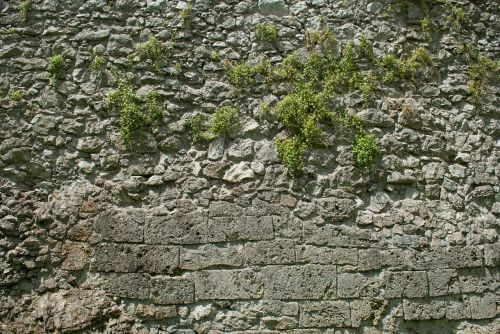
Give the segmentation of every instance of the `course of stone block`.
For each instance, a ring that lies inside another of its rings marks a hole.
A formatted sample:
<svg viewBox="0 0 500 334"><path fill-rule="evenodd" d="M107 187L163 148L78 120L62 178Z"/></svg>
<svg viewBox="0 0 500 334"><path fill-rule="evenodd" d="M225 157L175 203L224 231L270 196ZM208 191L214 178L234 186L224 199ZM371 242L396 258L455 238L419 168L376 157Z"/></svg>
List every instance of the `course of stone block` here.
<svg viewBox="0 0 500 334"><path fill-rule="evenodd" d="M0 333L172 333L295 334L470 333L499 334L500 196L500 135L498 62L493 64L500 50L500 6L496 1L246 0L44 0L0 1ZM357 166L349 141L334 129L324 128L329 143L310 147L304 155L303 170L293 174L282 162L274 141L287 133L277 121L261 116L265 105L273 106L286 94L287 82L267 83L263 75L256 73L254 85L236 88L227 77L227 64L258 64L264 55L276 69L290 53L307 54L304 37L325 28L334 34L333 54L340 56L349 41L368 39L378 60L391 53L401 60L418 47L428 50L434 62L415 78L397 77L386 84L380 76L368 101L356 90L339 95L336 107L363 120L366 131L375 137L379 150L371 166ZM123 137L123 110L110 104L109 95L116 87L111 76L120 73L133 86L136 102L152 90L158 98L162 114L157 123L134 130L131 147ZM239 111L237 131L196 141L189 125L193 115L205 115L209 121L220 106L232 106ZM148 40L165 47L165 56L141 51ZM260 38L255 31L260 23L270 27Z"/></svg>

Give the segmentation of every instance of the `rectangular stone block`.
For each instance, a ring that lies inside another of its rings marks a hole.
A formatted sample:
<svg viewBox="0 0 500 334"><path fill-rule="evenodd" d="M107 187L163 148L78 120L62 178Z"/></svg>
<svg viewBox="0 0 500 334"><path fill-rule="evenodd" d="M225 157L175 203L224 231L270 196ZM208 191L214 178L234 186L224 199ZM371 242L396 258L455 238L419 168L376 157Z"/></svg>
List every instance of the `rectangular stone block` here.
<svg viewBox="0 0 500 334"><path fill-rule="evenodd" d="M412 298L417 297L425 297L428 293L428 286L426 272L424 271L401 271L399 272L388 272L384 273L384 277L385 297L388 298L393 298L408 297Z"/></svg>
<svg viewBox="0 0 500 334"><path fill-rule="evenodd" d="M111 273L103 275L103 288L108 294L119 297L127 298L148 299L150 291L149 288L150 284L149 283L150 279L148 274L130 273L121 274Z"/></svg>
<svg viewBox="0 0 500 334"><path fill-rule="evenodd" d="M62 247L63 255L63 261L61 265L61 269L73 271L82 270L87 266L90 261L90 252L87 244L78 242L66 241Z"/></svg>
<svg viewBox="0 0 500 334"><path fill-rule="evenodd" d="M199 211L188 213L183 213L179 212L165 216L154 216L148 217L144 233L145 243L152 244L161 244L165 245L172 244L199 244L209 242L207 221L208 219L208 213Z"/></svg>
<svg viewBox="0 0 500 334"><path fill-rule="evenodd" d="M498 243L484 245L484 255L485 265L487 266L496 267L500 267L500 243L496 242Z"/></svg>
<svg viewBox="0 0 500 334"><path fill-rule="evenodd" d="M111 209L95 217L93 227L94 227L94 231L100 239L107 241L122 242L136 242L138 243L143 241L143 233L145 218L145 214L143 210L139 209Z"/></svg>
<svg viewBox="0 0 500 334"><path fill-rule="evenodd" d="M404 254L403 250L395 248L382 250L377 248L370 248L366 249L360 249L358 253L358 271L365 271L378 270L385 267L390 267L397 270L402 268L402 264L404 261Z"/></svg>
<svg viewBox="0 0 500 334"><path fill-rule="evenodd" d="M469 319L471 318L471 311L469 299L466 295L459 295L453 296L448 298L446 313L446 318L450 320L454 320Z"/></svg>
<svg viewBox="0 0 500 334"><path fill-rule="evenodd" d="M320 247L309 245L301 245L296 247L297 262L302 262L322 264L341 264L356 265L358 262L358 252L356 248L338 248Z"/></svg>
<svg viewBox="0 0 500 334"><path fill-rule="evenodd" d="M231 267L238 267L243 265L243 245L229 245L224 247L220 247L215 245L208 244L189 248L181 248L180 253L180 268L190 270L198 270L216 266Z"/></svg>
<svg viewBox="0 0 500 334"><path fill-rule="evenodd" d="M408 300L403 300L404 318L406 320L423 320L440 319L445 318L446 314L446 302L441 300L420 299L418 300Z"/></svg>
<svg viewBox="0 0 500 334"><path fill-rule="evenodd" d="M352 247L370 247L371 232L366 229L362 229L355 226L335 225L329 224L317 225L312 221L304 221L304 239L307 244L316 245L323 245L335 247L343 247L348 244Z"/></svg>
<svg viewBox="0 0 500 334"><path fill-rule="evenodd" d="M228 217L226 216L241 217L243 214L243 208L234 203L223 201L211 201L209 208L209 214L210 218L217 217Z"/></svg>
<svg viewBox="0 0 500 334"><path fill-rule="evenodd" d="M497 291L499 287L500 279L500 273L498 269L488 268L467 268L465 269L459 269L458 272L460 291L463 293L481 293L487 291Z"/></svg>
<svg viewBox="0 0 500 334"><path fill-rule="evenodd" d="M174 304L188 304L194 302L195 287L193 282L189 279L165 277L161 276L156 276L151 279L151 287L150 298L154 303L163 305Z"/></svg>
<svg viewBox="0 0 500 334"><path fill-rule="evenodd" d="M250 269L245 269L241 270L219 270L194 272L187 275L195 282L195 294L196 300L208 300L212 299L219 300L250 299L259 299L262 295L262 280L260 274Z"/></svg>
<svg viewBox="0 0 500 334"><path fill-rule="evenodd" d="M459 281L457 271L454 269L436 269L434 270L430 270L427 272L429 287L429 296L441 296L460 293Z"/></svg>
<svg viewBox="0 0 500 334"><path fill-rule="evenodd" d="M360 299L355 299L350 302L350 306L351 326L355 328L360 327L362 322L372 320L376 317L383 313L385 306L383 299L379 298L364 298Z"/></svg>
<svg viewBox="0 0 500 334"><path fill-rule="evenodd" d="M252 242L245 244L244 252L246 263L251 264L287 264L295 262L295 249L294 251L295 242L290 240L273 240L271 241L266 241Z"/></svg>
<svg viewBox="0 0 500 334"><path fill-rule="evenodd" d="M336 267L332 265L314 265L295 266L271 266L263 268L264 282L264 297L267 299L276 299L280 300L295 299L318 299L331 298L336 295Z"/></svg>
<svg viewBox="0 0 500 334"><path fill-rule="evenodd" d="M344 273L338 275L337 280L337 296L341 298L350 298L365 297L374 296L378 295L380 287L380 281L377 275L365 275L358 273Z"/></svg>
<svg viewBox="0 0 500 334"><path fill-rule="evenodd" d="M299 320L299 326L306 328L344 327L349 327L351 324L349 303L342 301L324 301L320 302L305 302L300 307L301 310Z"/></svg>
<svg viewBox="0 0 500 334"><path fill-rule="evenodd" d="M219 217L211 218L208 222L208 229L211 242L220 242L246 240L252 241L265 240L269 240L274 238L274 233L273 228L272 217L265 216L263 217Z"/></svg>
<svg viewBox="0 0 500 334"><path fill-rule="evenodd" d="M499 296L492 293L488 293L481 295L471 295L469 301L470 301L471 315L471 319L488 319L496 317L498 314L497 309L497 305L499 302Z"/></svg>
<svg viewBox="0 0 500 334"><path fill-rule="evenodd" d="M423 252L422 256L419 257L418 262L423 269L448 268L457 268L480 267L482 266L483 256L481 249L476 247L468 246L470 247L444 247L433 249Z"/></svg>
<svg viewBox="0 0 500 334"><path fill-rule="evenodd" d="M91 271L110 272L136 272L165 273L171 273L178 267L179 261L179 248L175 246L158 246L119 244L100 244L95 247L93 261L91 264Z"/></svg>

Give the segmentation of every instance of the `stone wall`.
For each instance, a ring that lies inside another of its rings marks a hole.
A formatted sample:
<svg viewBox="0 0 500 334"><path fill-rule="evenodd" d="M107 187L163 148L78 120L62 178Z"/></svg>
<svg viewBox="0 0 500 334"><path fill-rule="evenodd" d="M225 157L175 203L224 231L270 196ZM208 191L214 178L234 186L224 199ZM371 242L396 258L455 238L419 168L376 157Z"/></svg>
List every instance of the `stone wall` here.
<svg viewBox="0 0 500 334"><path fill-rule="evenodd" d="M194 0L191 13L187 2L172 0L64 0L0 1L0 332L5 333L286 333L290 334L413 333L498 333L499 275L499 88L495 78L483 82L480 102L471 96L469 70L473 62L460 51L465 43L473 44L483 56L495 59L499 50L499 5L494 1L452 1L450 8L430 0L424 8L418 1L252 0ZM362 34L372 41L377 58L391 52L399 57L419 46L427 48L436 62L421 78L378 85L373 99L366 104L356 91L343 95L339 107L364 119L368 130L376 137L380 151L372 167L357 168L348 142L310 149L301 175L291 175L281 163L273 142L283 131L275 121L259 117L262 102L275 103L283 94L282 83L269 88L260 79L254 87L242 89L230 85L224 73L224 60L255 63L263 54L275 65L293 51L304 52L304 33L326 26L336 35L335 52L341 52L349 39L358 44ZM127 147L120 136L120 109L110 107L106 97L114 85L107 74L89 68L99 54L107 66L125 74L140 94L152 90L159 94L164 112L159 125L141 130L134 149ZM186 125L193 114L211 115L218 106L233 105L239 109L241 126L238 132L206 142L194 142ZM170 46L170 53L156 71L147 60L130 65L126 57L151 36ZM275 43L262 43L255 38L255 25L268 22L277 26L280 35ZM64 63L58 81L47 73L50 57L63 53ZM423 31L420 22L428 14L431 20L431 31ZM456 8L463 8L466 18L458 20Z"/></svg>

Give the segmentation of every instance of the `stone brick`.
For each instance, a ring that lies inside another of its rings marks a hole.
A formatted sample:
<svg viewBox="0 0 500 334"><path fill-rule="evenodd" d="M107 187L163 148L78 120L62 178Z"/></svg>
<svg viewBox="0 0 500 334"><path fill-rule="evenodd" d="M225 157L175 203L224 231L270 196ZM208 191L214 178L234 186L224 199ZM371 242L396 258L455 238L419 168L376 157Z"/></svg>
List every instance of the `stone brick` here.
<svg viewBox="0 0 500 334"><path fill-rule="evenodd" d="M459 277L460 292L464 293L481 293L487 291L497 291L500 280L500 273L498 269L476 268L469 268L465 269L461 269L458 271Z"/></svg>
<svg viewBox="0 0 500 334"><path fill-rule="evenodd" d="M374 296L378 295L379 289L379 278L376 276L371 276L365 275L358 273L344 273L338 275L337 280L337 294L339 298L352 298L361 297Z"/></svg>
<svg viewBox="0 0 500 334"><path fill-rule="evenodd" d="M260 240L269 240L274 238L273 226L271 217L263 216L265 217L219 217L211 218L208 222L208 229L210 237L210 241L215 242L221 242L243 240L255 241Z"/></svg>
<svg viewBox="0 0 500 334"><path fill-rule="evenodd" d="M267 299L318 299L335 297L336 291L336 268L332 265L304 265L302 266L270 266L263 269L264 281L264 297Z"/></svg>
<svg viewBox="0 0 500 334"><path fill-rule="evenodd" d="M210 203L209 210L209 214L210 218L217 217L228 217L226 216L241 217L243 214L243 210L241 207L234 203L223 201L214 201Z"/></svg>
<svg viewBox="0 0 500 334"><path fill-rule="evenodd" d="M260 274L250 269L244 269L242 270L220 270L195 272L188 275L195 283L195 292L196 300L225 299L231 300L238 299L254 299L262 297L262 281Z"/></svg>
<svg viewBox="0 0 500 334"><path fill-rule="evenodd" d="M338 248L320 247L308 245L301 245L296 247L297 262L302 262L322 264L343 264L356 265L358 262L358 253L356 248Z"/></svg>
<svg viewBox="0 0 500 334"><path fill-rule="evenodd" d="M350 306L351 326L356 328L361 326L362 321L372 320L374 323L376 318L380 317L384 310L386 305L383 299L379 298L365 298L361 299L355 299L350 302Z"/></svg>
<svg viewBox="0 0 500 334"><path fill-rule="evenodd" d="M249 243L245 244L244 253L246 262L250 264L287 264L295 262L295 250L294 248L295 242L288 240L273 240L271 241L264 241Z"/></svg>
<svg viewBox="0 0 500 334"><path fill-rule="evenodd" d="M391 249L383 250L376 248L369 248L367 249L360 249L358 253L359 257L358 270L363 271L377 270L385 267L390 266L394 269L400 269L397 263L401 263L404 256L403 250L397 249Z"/></svg>
<svg viewBox="0 0 500 334"><path fill-rule="evenodd" d="M115 296L127 298L148 299L150 291L149 287L150 285L150 277L146 274L131 273L119 274L112 273L102 275L104 281L103 288L108 294Z"/></svg>
<svg viewBox="0 0 500 334"><path fill-rule="evenodd" d="M320 302L306 302L301 305L301 309L299 321L299 326L306 328L320 328L337 326L335 327L349 327L351 324L349 303L341 301L324 301Z"/></svg>
<svg viewBox="0 0 500 334"><path fill-rule="evenodd" d="M384 294L386 298L415 297L423 297L427 295L428 291L428 286L426 272L422 271L403 271L399 272L386 272L384 275L384 285L385 289Z"/></svg>
<svg viewBox="0 0 500 334"><path fill-rule="evenodd" d="M361 229L356 226L338 225L328 224L320 225L316 225L315 222L309 220L304 222L304 239L307 244L317 245L321 246L344 247L349 244L352 247L368 247L370 244L371 232L366 229Z"/></svg>
<svg viewBox="0 0 500 334"><path fill-rule="evenodd" d="M188 304L194 302L194 283L190 280L186 279L158 276L151 279L151 287L150 298L154 303L166 305L171 304Z"/></svg>
<svg viewBox="0 0 500 334"><path fill-rule="evenodd" d="M207 226L208 214L205 212L200 212L197 211L189 213L183 213L179 212L166 216L156 216L148 217L147 220L144 234L145 242L149 244L197 244L209 242L208 233L208 224Z"/></svg>
<svg viewBox="0 0 500 334"><path fill-rule="evenodd" d="M192 248L181 248L180 253L180 269L195 270L208 268L216 266L231 267L240 267L243 263L243 245L228 245L223 247L207 244L208 245L203 245Z"/></svg>
<svg viewBox="0 0 500 334"><path fill-rule="evenodd" d="M469 301L470 301L471 317L473 319L488 319L496 317L498 314L497 309L497 305L499 302L499 297L493 293L488 293L481 295L471 295Z"/></svg>
<svg viewBox="0 0 500 334"><path fill-rule="evenodd" d="M469 299L466 295L459 295L448 298L446 313L446 318L450 320L471 319L471 311Z"/></svg>
<svg viewBox="0 0 500 334"><path fill-rule="evenodd" d="M90 260L90 252L87 245L88 244L76 242L66 241L63 246L63 254L64 258L61 265L61 269L74 271L75 270L81 270L85 268L88 264Z"/></svg>
<svg viewBox="0 0 500 334"><path fill-rule="evenodd" d="M328 222L340 222L348 219L354 216L357 209L355 200L352 196L346 197L339 197L335 197L323 198L315 201L319 208L319 213L323 219Z"/></svg>
<svg viewBox="0 0 500 334"><path fill-rule="evenodd" d="M139 272L162 273L170 273L178 267L179 259L179 249L175 246L154 246L138 245L116 244L101 244L96 246L95 245L93 262L91 264L91 270L105 272Z"/></svg>
<svg viewBox="0 0 500 334"><path fill-rule="evenodd" d="M94 231L104 240L118 242L143 242L145 215L144 210L134 209L120 210L118 209L111 209L97 216L94 220Z"/></svg>
<svg viewBox="0 0 500 334"><path fill-rule="evenodd" d="M414 300L407 300L403 300L404 318L406 320L420 320L441 319L445 317L446 313L446 302L441 300L422 299Z"/></svg>
<svg viewBox="0 0 500 334"><path fill-rule="evenodd" d="M500 267L500 243L496 243L494 244L488 244L484 246L484 255L485 265L487 266L496 267Z"/></svg>
<svg viewBox="0 0 500 334"><path fill-rule="evenodd" d="M450 294L455 294L460 293L460 290L457 272L455 269L435 269L427 272L428 279L429 283L429 296L442 296Z"/></svg>

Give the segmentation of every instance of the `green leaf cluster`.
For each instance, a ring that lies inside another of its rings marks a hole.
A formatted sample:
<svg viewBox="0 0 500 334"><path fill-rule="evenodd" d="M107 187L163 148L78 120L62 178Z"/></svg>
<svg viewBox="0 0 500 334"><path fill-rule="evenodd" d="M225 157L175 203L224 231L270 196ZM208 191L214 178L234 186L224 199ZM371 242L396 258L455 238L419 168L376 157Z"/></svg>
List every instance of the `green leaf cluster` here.
<svg viewBox="0 0 500 334"><path fill-rule="evenodd" d="M279 32L277 28L274 24L270 23L260 23L256 25L255 34L257 40L269 43L273 43L277 41Z"/></svg>
<svg viewBox="0 0 500 334"><path fill-rule="evenodd" d="M52 78L57 79L61 73L61 72L64 67L64 63L65 59L63 55L62 54L58 54L53 56L49 59L49 63L47 69L47 70L49 74Z"/></svg>
<svg viewBox="0 0 500 334"><path fill-rule="evenodd" d="M126 144L130 146L133 140L134 131L144 127L150 127L156 124L161 120L163 113L163 109L159 101L159 97L156 92L151 91L144 96L139 96L135 94L131 85L122 80L117 83L117 88L112 91L108 94L108 101L111 105L120 108L120 133Z"/></svg>

